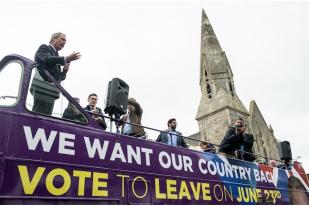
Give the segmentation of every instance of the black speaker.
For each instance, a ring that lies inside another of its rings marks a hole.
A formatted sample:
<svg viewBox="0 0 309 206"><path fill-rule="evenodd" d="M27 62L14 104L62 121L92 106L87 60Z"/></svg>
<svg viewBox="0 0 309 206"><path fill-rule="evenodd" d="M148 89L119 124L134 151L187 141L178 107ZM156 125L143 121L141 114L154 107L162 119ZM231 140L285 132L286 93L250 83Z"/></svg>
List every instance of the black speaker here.
<svg viewBox="0 0 309 206"><path fill-rule="evenodd" d="M279 154L281 160L287 160L287 161L292 159L292 154L290 144L288 141L282 141L284 142L280 142L278 146Z"/></svg>
<svg viewBox="0 0 309 206"><path fill-rule="evenodd" d="M108 91L106 99L106 106L104 110L104 112L109 114L110 115L121 115L126 113L128 101L129 87L124 81L118 78L114 78L110 81L109 82L108 87Z"/></svg>

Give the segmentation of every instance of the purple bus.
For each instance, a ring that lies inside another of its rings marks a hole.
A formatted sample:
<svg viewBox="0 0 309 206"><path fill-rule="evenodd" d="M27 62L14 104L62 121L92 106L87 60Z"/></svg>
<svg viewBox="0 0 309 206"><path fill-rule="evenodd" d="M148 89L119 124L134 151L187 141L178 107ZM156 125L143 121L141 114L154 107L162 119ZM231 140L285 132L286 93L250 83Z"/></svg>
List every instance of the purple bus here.
<svg viewBox="0 0 309 206"><path fill-rule="evenodd" d="M8 55L1 60L0 65L0 194L1 204L225 204L309 204L309 182L304 170L299 162L294 162L290 170L280 169L266 165L229 158L215 154L176 147L144 139L140 139L106 131L102 129L89 113L85 112L66 90L45 71L52 81L48 82L43 81L38 74L35 62L18 55ZM73 118L64 118L58 110L58 102L65 102L79 114Z"/></svg>

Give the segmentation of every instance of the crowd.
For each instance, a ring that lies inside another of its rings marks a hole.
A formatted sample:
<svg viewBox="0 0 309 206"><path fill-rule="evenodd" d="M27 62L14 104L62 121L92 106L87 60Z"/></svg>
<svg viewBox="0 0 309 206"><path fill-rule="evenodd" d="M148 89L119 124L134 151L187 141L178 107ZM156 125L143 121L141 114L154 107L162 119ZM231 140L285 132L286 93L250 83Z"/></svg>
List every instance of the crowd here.
<svg viewBox="0 0 309 206"><path fill-rule="evenodd" d="M35 60L38 66L38 70L43 79L47 82L51 82L51 81L42 70L46 70L59 82L65 80L67 72L69 71L70 63L81 58L80 52L74 52L67 56L59 56L58 52L63 48L66 43L66 35L60 32L52 34L49 45L44 44L39 47L35 55ZM235 122L233 126L229 127L218 148L218 154L228 157L235 158L252 162L256 159L252 150L254 139L253 135L246 132L246 124L242 118L238 118ZM144 129L141 125L143 110L139 103L133 98L128 98L127 114L121 116L117 122L117 126L122 126L121 131L122 134L139 138L144 138L146 137ZM177 122L175 118L172 118L167 121L167 129L161 132L155 141L174 146L189 148L181 132L177 131ZM98 95L94 93L88 95L88 105L83 109L89 112L94 120L105 130L107 127L101 108L97 107ZM86 119L72 103L69 103L63 114L63 118L81 122L86 122ZM213 153L217 153L215 145L208 142L203 141L199 143L201 148L204 152ZM80 101L79 98L74 98L78 105ZM34 112L38 106L34 105ZM278 166L272 162L271 166Z"/></svg>

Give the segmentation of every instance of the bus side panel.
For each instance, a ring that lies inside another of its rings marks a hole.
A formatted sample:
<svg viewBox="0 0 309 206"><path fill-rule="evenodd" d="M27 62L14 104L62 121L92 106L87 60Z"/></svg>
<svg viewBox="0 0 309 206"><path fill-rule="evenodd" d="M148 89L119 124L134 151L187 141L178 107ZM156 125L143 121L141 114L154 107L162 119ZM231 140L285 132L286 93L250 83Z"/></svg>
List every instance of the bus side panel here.
<svg viewBox="0 0 309 206"><path fill-rule="evenodd" d="M160 175L148 174L130 171L105 169L89 167L90 168L81 168L78 166L69 166L56 163L48 163L41 161L24 161L10 159L6 163L4 184L6 187L1 190L1 196L8 200L13 197L21 201L29 201L32 199L43 204L52 197L54 202L58 202L66 204L65 200L70 200L73 202L89 201L88 204L113 204L117 203L122 204L224 204L289 204L289 195L287 190L280 190L275 188L263 187L256 187L234 183L192 178L175 177L171 175ZM40 180L36 183L34 179Z"/></svg>
<svg viewBox="0 0 309 206"><path fill-rule="evenodd" d="M7 142L7 137L9 133L10 124L11 116L9 113L3 112L0 109L0 149L1 159L3 156L3 154L5 150L6 145L5 144L6 140Z"/></svg>
<svg viewBox="0 0 309 206"><path fill-rule="evenodd" d="M233 159L227 159L221 156L207 153L199 152L150 141L133 138L67 123L67 122L49 118L40 118L28 115L20 115L12 120L15 129L11 131L6 157L5 178L5 188L1 188L0 194L9 197L36 199L46 198L63 199L76 199L95 201L99 198L103 201L138 204L229 204L289 204L288 192L280 192L288 188L288 180L293 175L284 170ZM296 172L294 176L299 179Z"/></svg>
<svg viewBox="0 0 309 206"><path fill-rule="evenodd" d="M7 149L7 145L8 137L10 133L11 121L11 117L10 113L4 112L0 110L0 188L4 187L3 186L2 181L3 183L3 174L5 158L5 154Z"/></svg>

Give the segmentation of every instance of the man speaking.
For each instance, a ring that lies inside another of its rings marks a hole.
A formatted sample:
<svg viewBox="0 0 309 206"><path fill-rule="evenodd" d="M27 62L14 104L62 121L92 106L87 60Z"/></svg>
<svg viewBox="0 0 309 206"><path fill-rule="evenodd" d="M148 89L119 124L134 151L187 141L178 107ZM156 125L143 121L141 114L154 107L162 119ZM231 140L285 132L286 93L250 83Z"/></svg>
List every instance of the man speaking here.
<svg viewBox="0 0 309 206"><path fill-rule="evenodd" d="M60 32L53 34L52 35L50 40L49 45L43 44L39 47L35 55L35 61L37 64L38 74L36 73L33 80L30 90L34 98L34 101L32 111L43 114L52 115L55 100L59 98L59 92L57 88L48 77L44 72L46 69L59 83L66 78L66 75L69 69L70 62L74 61L80 58L81 56L79 52L74 52L67 56L59 56L58 52L65 46L66 42L66 35ZM63 67L61 72L61 66Z"/></svg>
<svg viewBox="0 0 309 206"><path fill-rule="evenodd" d="M80 58L81 56L79 52L74 52L67 56L59 56L58 51L59 51L65 46L66 42L66 35L62 33L59 32L57 33L52 34L49 45L42 44L38 49L35 55L35 61L37 62L39 71L41 75L45 81L50 81L46 75L42 72L41 71L45 69L59 82L60 82L66 78L66 74L68 71L70 64L71 61L74 61ZM61 69L61 65L64 66L62 72Z"/></svg>

